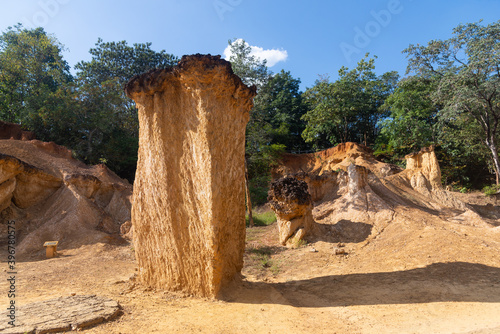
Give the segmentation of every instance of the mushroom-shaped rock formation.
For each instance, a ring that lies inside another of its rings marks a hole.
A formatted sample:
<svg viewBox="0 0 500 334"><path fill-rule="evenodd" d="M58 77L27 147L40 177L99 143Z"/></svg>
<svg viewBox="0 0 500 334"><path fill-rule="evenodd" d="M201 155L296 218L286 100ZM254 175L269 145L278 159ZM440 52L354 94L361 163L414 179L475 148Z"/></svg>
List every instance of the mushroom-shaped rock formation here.
<svg viewBox="0 0 500 334"><path fill-rule="evenodd" d="M314 223L312 215L312 201L311 196L308 191L308 186L306 182L292 177L284 177L271 183L268 198L271 207L276 214L279 231L279 240L282 245L295 245L306 236L313 226Z"/></svg>
<svg viewBox="0 0 500 334"><path fill-rule="evenodd" d="M245 238L245 210L244 173L245 129L255 94L255 88L249 88L233 73L230 63L217 56L203 55L183 56L176 67L152 71L134 78L126 85L125 92L136 102L139 112L140 134L137 171L134 186L132 213L133 236L138 264L140 281L148 286L207 297L216 297L222 286L242 270Z"/></svg>

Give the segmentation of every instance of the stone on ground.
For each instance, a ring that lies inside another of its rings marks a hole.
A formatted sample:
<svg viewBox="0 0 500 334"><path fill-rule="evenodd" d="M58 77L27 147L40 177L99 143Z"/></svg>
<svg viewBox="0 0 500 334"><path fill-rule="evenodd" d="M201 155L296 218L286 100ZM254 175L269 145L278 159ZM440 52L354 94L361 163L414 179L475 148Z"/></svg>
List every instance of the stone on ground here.
<svg viewBox="0 0 500 334"><path fill-rule="evenodd" d="M121 307L117 302L110 299L93 295L75 295L77 296L61 297L45 301L32 303L21 306L16 309L15 318L15 327L10 326L7 321L9 313L4 311L0 315L2 322L0 322L0 332L7 334L38 334L63 332L82 329L83 328L96 325L113 319L121 314Z"/></svg>

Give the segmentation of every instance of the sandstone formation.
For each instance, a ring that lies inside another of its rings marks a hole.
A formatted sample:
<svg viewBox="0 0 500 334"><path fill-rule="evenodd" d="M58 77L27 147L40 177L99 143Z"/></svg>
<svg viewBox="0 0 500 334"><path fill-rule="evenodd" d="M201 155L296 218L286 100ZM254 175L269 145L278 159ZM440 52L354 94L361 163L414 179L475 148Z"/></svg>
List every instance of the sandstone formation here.
<svg viewBox="0 0 500 334"><path fill-rule="evenodd" d="M119 304L115 301L108 298L91 295L74 295L76 296L61 297L39 302L30 303L17 308L15 326L11 326L6 321L0 322L0 332L7 334L40 333L58 333L72 331L80 331L85 328L97 325L104 322L110 321L119 316L122 312ZM2 311L0 315L4 319L8 319L9 311Z"/></svg>
<svg viewBox="0 0 500 334"><path fill-rule="evenodd" d="M326 196L330 196L338 191L338 186L343 182L338 178L342 173L347 172L347 168L352 164L364 167L370 172L380 178L400 172L402 169L394 165L386 164L376 160L369 148L363 145L349 142L338 145L329 149L314 153L304 154L283 154L280 165L272 170L273 179L277 179L284 176L291 175L305 181L309 187L309 191L312 196L314 202L320 201Z"/></svg>
<svg viewBox="0 0 500 334"><path fill-rule="evenodd" d="M457 199L448 191L444 191L441 181L441 173L438 161L433 146L427 148L423 148L420 152L410 154L406 156L406 170L399 176L406 178L409 182L412 188L426 198L432 200L427 206L440 209L442 205L462 210L466 210L467 208L464 203ZM433 203L434 201L437 205Z"/></svg>
<svg viewBox="0 0 500 334"><path fill-rule="evenodd" d="M473 208L460 200L451 192L444 190L441 183L441 172L433 147L425 148L406 157L407 165L404 170L396 166L377 161L367 147L353 143L345 143L330 149L312 154L295 155L291 154L284 155L279 166L273 170L273 177L277 179L288 175L306 181L314 203L313 216L316 223L316 238L335 241L358 242L374 238L392 222L399 221L402 214L399 209L403 207L410 207L420 211L422 216L427 216L467 225L486 227L495 224L477 213Z"/></svg>
<svg viewBox="0 0 500 334"><path fill-rule="evenodd" d="M222 286L240 272L242 267L245 237L244 162L245 140L245 130L256 89L247 87L232 71L230 63L217 56L203 55L183 56L177 67L167 69L155 70L132 79L125 88L127 95L135 100L139 111L140 133L138 166L135 178L132 212L133 235L140 281L152 287L211 297L216 296Z"/></svg>
<svg viewBox="0 0 500 334"><path fill-rule="evenodd" d="M285 177L272 182L270 188L268 198L269 204L276 214L279 231L279 240L282 245L297 245L299 241L303 239L312 228L314 223L312 215L312 203L311 196L308 191L308 187L306 182L297 179L293 177Z"/></svg>
<svg viewBox="0 0 500 334"><path fill-rule="evenodd" d="M71 151L51 143L45 143L38 141L0 140L0 229L6 236L7 222L14 219L16 231L16 255L21 256L42 256L44 253L43 242L54 240L59 241L59 249L63 250L97 242L106 242L111 234L118 234L122 223L130 219L130 198L132 188L128 182L118 177L103 165L89 167L71 157Z"/></svg>

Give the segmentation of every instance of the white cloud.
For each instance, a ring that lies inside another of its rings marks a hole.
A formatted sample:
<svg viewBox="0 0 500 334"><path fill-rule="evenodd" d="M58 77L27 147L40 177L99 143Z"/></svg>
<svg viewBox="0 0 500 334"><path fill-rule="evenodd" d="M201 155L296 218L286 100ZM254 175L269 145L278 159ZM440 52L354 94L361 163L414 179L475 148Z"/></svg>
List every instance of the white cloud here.
<svg viewBox="0 0 500 334"><path fill-rule="evenodd" d="M273 49L269 49L265 50L261 47L255 46L250 46L251 50L250 54L261 60L267 60L267 66L272 67L278 63L282 61L286 61L288 55L286 50ZM223 53L224 54L224 58L228 60L230 58L231 54L230 46L228 45L225 49ZM242 38L235 41L242 42ZM246 42L245 43L246 45L250 45Z"/></svg>

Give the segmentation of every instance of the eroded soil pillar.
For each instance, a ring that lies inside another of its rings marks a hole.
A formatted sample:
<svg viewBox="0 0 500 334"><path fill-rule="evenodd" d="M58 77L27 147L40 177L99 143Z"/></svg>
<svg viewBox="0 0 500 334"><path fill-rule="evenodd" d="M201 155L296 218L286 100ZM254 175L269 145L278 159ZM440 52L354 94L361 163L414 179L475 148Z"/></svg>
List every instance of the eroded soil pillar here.
<svg viewBox="0 0 500 334"><path fill-rule="evenodd" d="M313 206L311 196L308 191L308 187L306 182L292 177L285 177L272 182L268 194L268 200L271 207L276 214L279 233L279 240L282 245L298 246L300 241L308 234L313 226L314 222L312 215L312 210Z"/></svg>
<svg viewBox="0 0 500 334"><path fill-rule="evenodd" d="M244 162L245 144L245 130L256 89L246 87L237 76L233 74L230 63L217 56L203 55L183 56L176 68L155 70L134 78L127 84L125 91L136 103L139 110L140 134L137 171L135 180L132 210L132 222L134 229L134 245L139 268L139 278L141 282L155 288L184 292L199 296L216 297L222 285L242 270L245 242L245 166Z"/></svg>

